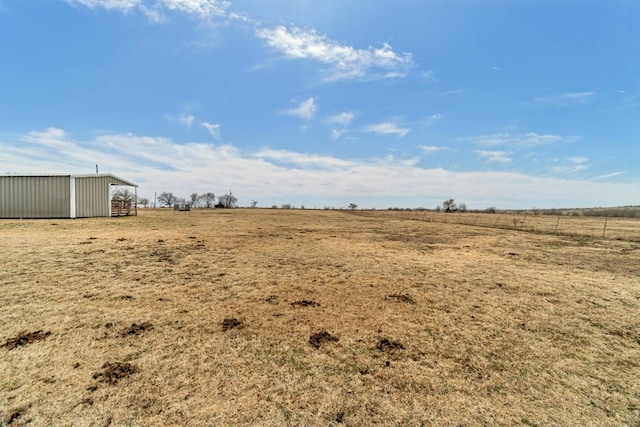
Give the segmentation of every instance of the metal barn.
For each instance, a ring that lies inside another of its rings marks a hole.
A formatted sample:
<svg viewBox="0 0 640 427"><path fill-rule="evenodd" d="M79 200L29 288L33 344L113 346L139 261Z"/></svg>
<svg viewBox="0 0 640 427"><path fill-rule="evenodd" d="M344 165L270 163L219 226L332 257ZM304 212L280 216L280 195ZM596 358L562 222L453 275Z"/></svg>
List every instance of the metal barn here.
<svg viewBox="0 0 640 427"><path fill-rule="evenodd" d="M137 215L137 185L110 174L72 175L37 175L0 175L0 218L69 218L106 217L124 215ZM126 186L133 187L135 196L131 203L112 200L112 186Z"/></svg>

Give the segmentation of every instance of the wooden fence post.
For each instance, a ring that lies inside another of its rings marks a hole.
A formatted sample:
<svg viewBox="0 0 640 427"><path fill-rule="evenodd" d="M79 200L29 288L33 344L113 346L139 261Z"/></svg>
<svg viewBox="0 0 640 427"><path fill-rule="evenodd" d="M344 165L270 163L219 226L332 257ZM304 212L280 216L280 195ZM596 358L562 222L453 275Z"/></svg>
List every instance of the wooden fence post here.
<svg viewBox="0 0 640 427"><path fill-rule="evenodd" d="M559 218L558 216L557 221L554 233L557 234L558 227L560 219L560 216Z"/></svg>
<svg viewBox="0 0 640 427"><path fill-rule="evenodd" d="M527 216L525 216L521 223L520 228L521 230L527 218Z"/></svg>
<svg viewBox="0 0 640 427"><path fill-rule="evenodd" d="M603 229L603 233L602 237L605 238L606 229L608 217L605 217L605 220Z"/></svg>

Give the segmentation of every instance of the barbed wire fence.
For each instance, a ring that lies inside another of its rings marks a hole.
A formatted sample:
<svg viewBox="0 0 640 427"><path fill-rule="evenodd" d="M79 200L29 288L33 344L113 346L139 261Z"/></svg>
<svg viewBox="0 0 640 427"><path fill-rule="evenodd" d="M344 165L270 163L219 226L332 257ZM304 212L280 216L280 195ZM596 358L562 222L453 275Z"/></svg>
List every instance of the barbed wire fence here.
<svg viewBox="0 0 640 427"><path fill-rule="evenodd" d="M640 242L640 218L576 216L536 215L504 213L453 212L409 210L400 211L394 210L351 210L350 213L363 216L391 218L447 224L457 224L470 226L517 230L519 231L546 234L581 236L597 238L614 239Z"/></svg>

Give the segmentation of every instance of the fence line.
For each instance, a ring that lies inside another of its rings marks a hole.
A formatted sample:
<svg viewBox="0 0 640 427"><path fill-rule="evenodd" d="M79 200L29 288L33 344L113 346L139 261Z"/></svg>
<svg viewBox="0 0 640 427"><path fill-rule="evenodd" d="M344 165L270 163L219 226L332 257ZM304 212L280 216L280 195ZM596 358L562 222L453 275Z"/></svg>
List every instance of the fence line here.
<svg viewBox="0 0 640 427"><path fill-rule="evenodd" d="M575 216L537 215L495 214L471 212L459 213L434 212L426 211L397 211L393 210L383 211L356 210L348 212L362 216L390 218L423 221L437 223L456 224L480 227L507 229L548 234L588 236L593 237L634 241L640 241L640 218L607 217Z"/></svg>

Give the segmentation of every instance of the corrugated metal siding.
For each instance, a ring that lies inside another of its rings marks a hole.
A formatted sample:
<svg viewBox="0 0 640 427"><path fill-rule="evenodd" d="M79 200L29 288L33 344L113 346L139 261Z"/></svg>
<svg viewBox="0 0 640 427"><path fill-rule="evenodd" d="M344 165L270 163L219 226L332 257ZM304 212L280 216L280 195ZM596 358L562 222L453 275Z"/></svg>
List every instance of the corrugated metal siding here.
<svg viewBox="0 0 640 427"><path fill-rule="evenodd" d="M70 218L70 176L0 176L0 218Z"/></svg>
<svg viewBox="0 0 640 427"><path fill-rule="evenodd" d="M132 184L131 182L121 179L118 178L112 175L109 178L109 182L114 185L129 186L133 185Z"/></svg>
<svg viewBox="0 0 640 427"><path fill-rule="evenodd" d="M91 177L76 177L75 182L76 215L78 218L87 217L107 217L111 215L110 204L110 188L113 178L109 176L98 176Z"/></svg>

